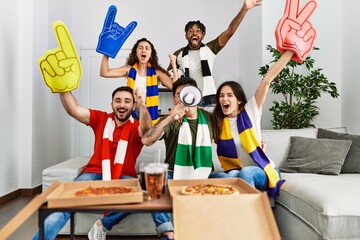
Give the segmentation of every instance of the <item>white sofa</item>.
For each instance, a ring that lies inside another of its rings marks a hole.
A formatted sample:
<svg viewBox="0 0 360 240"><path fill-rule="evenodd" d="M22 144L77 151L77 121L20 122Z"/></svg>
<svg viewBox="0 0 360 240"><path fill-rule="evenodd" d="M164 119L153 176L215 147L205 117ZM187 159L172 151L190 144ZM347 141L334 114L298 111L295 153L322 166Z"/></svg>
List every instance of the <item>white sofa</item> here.
<svg viewBox="0 0 360 240"><path fill-rule="evenodd" d="M360 200L360 174L342 174L335 176L316 174L292 173L281 173L286 181L281 188L280 195L276 200L274 212L277 223L283 239L287 240L320 239L360 239L360 208L358 204ZM290 136L298 136L316 138L318 129L312 128L310 129L288 130L262 130L262 136L267 144L267 154L275 163L280 167L287 158L290 146ZM87 162L88 156L71 159L43 170L43 188L48 187L54 180L71 181L80 173ZM114 227L109 234L124 235L156 235L155 227L150 214L133 214ZM78 213L75 220L75 233L79 235L86 234L95 221L103 216L98 214L84 214ZM137 162L148 161L154 161L160 147L163 160L165 151L163 142L159 141L153 146L144 148ZM215 170L221 170L214 148L213 150ZM62 233L69 233L69 223L62 231ZM331 129L340 132L344 132L345 128Z"/></svg>
<svg viewBox="0 0 360 240"><path fill-rule="evenodd" d="M339 174L338 176L306 173L282 173L282 177L286 180L282 187L274 209L274 214L283 240L302 240L307 239L311 240L324 239L360 239L360 174ZM290 146L290 136L300 136L310 138L317 138L317 129L312 128L310 129L288 130L267 130L263 131L262 136L267 143L267 153L278 166L281 166L287 158ZM346 132L345 128L328 129L337 132Z"/></svg>

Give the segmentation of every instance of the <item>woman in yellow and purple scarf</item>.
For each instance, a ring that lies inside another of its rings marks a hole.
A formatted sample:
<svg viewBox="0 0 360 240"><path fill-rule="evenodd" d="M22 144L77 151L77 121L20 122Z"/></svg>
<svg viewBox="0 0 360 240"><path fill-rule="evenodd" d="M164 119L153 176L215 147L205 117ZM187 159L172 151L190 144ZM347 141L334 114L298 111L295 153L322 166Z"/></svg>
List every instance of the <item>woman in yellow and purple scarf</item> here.
<svg viewBox="0 0 360 240"><path fill-rule="evenodd" d="M217 145L217 153L224 173L212 173L210 177L237 177L241 178L257 189L262 190L267 190L270 197L274 197L278 195L281 184L285 181L281 179L280 173L275 165L266 155L261 145L261 123L262 106L265 100L270 84L291 58L292 54L286 52L270 69L258 87L253 97L247 101L244 91L240 84L234 81L223 82L219 87L216 94L216 105L213 114L215 128L214 138Z"/></svg>

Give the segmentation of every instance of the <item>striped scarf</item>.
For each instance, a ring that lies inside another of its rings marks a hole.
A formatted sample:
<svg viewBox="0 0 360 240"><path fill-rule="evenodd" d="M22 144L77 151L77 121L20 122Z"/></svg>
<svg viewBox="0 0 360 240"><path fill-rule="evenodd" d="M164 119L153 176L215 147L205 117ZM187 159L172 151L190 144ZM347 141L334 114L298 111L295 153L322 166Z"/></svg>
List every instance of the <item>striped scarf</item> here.
<svg viewBox="0 0 360 240"><path fill-rule="evenodd" d="M114 119L114 114L112 113L107 120L106 124L104 128L102 144L102 161L109 161L110 163L111 175L111 179L120 179L121 174L124 161L127 150L128 140L129 140L131 127L127 127L135 122L131 116L128 121L123 125L123 129L117 147L115 157L113 162L110 161L110 151L113 140L113 133L116 127L116 123Z"/></svg>
<svg viewBox="0 0 360 240"><path fill-rule="evenodd" d="M268 195L273 198L279 194L280 186L285 180L280 179L279 174L271 163L269 159L263 151L260 146L255 134L252 124L246 111L242 110L237 118L237 126L241 143L245 150L259 167L263 169L266 174L268 178ZM229 171L229 170L242 168L240 161L238 158L235 143L232 137L228 118L224 118L222 122L220 137L217 146L217 150L218 156L224 171Z"/></svg>
<svg viewBox="0 0 360 240"><path fill-rule="evenodd" d="M152 120L152 124L154 125L159 121L158 108L159 97L158 96L158 81L156 73L156 70L152 67L150 63L148 61L147 69L146 86L147 84L146 91L146 105ZM133 66L130 70L128 75L127 84L130 88L134 89L135 85L136 76L138 71L138 63L137 63L133 65Z"/></svg>
<svg viewBox="0 0 360 240"><path fill-rule="evenodd" d="M201 89L204 97L205 96L215 94L216 92L215 80L213 78L211 71L215 58L216 55L212 52L210 48L202 43L201 42L200 52L201 66L203 78L203 89ZM184 67L185 76L190 78L189 65L189 59L188 55L189 49L189 45L188 45L183 49L182 56L182 63Z"/></svg>
<svg viewBox="0 0 360 240"><path fill-rule="evenodd" d="M184 116L182 125L179 130L178 143L176 151L175 159L174 174L174 179L207 179L211 171L212 167L212 154L210 134L207 122L205 117L199 108L198 111L198 120L197 118L198 123L196 135L196 142L195 151L193 154L192 137L188 119Z"/></svg>

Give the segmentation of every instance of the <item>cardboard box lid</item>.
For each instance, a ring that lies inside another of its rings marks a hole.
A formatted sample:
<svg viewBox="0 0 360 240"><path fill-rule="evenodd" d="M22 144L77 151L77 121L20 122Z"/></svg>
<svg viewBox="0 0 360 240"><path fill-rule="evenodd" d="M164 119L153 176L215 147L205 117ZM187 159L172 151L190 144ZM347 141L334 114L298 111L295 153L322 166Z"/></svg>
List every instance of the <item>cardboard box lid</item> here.
<svg viewBox="0 0 360 240"><path fill-rule="evenodd" d="M37 210L38 210L40 206L46 202L46 197L55 189L59 186L61 185L60 181L56 181L51 185L42 193L33 198L30 202L5 225L0 231L0 239L6 239L10 236Z"/></svg>
<svg viewBox="0 0 360 240"><path fill-rule="evenodd" d="M175 235L175 239L189 239L206 240L210 239L215 240L232 239L236 240L240 239L263 240L267 240L281 239L266 193L260 194L244 194L228 196L183 196L177 195L173 197L173 212Z"/></svg>
<svg viewBox="0 0 360 240"><path fill-rule="evenodd" d="M65 207L87 206L96 205L117 204L134 203L143 202L143 194L138 179L118 179L120 180L100 181L90 181L68 182L63 183L59 186L47 197L48 203L48 208ZM74 193L79 190L90 186L95 187L125 186L131 187L136 191L132 193L115 194L98 196L83 196L75 197Z"/></svg>
<svg viewBox="0 0 360 240"><path fill-rule="evenodd" d="M176 239L210 239L214 240L233 239L270 240L277 239L281 239L272 211L267 194L259 191L241 179L237 178L229 178L225 179L184 180L169 180L169 191L173 198L173 214ZM200 184L228 184L236 187L239 191L241 195L209 195L197 196L181 195L180 191L185 186Z"/></svg>

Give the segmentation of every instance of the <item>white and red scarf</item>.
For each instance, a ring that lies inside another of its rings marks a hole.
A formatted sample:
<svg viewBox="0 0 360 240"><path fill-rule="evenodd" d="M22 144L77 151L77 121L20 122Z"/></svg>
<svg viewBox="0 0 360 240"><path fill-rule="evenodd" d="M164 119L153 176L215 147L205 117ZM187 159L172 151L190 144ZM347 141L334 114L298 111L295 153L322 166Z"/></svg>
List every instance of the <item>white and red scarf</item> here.
<svg viewBox="0 0 360 240"><path fill-rule="evenodd" d="M110 161L111 179L118 179L120 178L127 150L128 142L130 134L131 127L126 125L130 125L134 124L134 119L130 116L126 123L124 123L122 132L120 138L118 142L115 156L112 162L110 158L110 153L111 147L113 140L113 133L116 127L116 123L114 119L114 114L110 114L109 118L107 120L106 124L104 128L102 143L102 161ZM104 172L103 175L104 177Z"/></svg>

